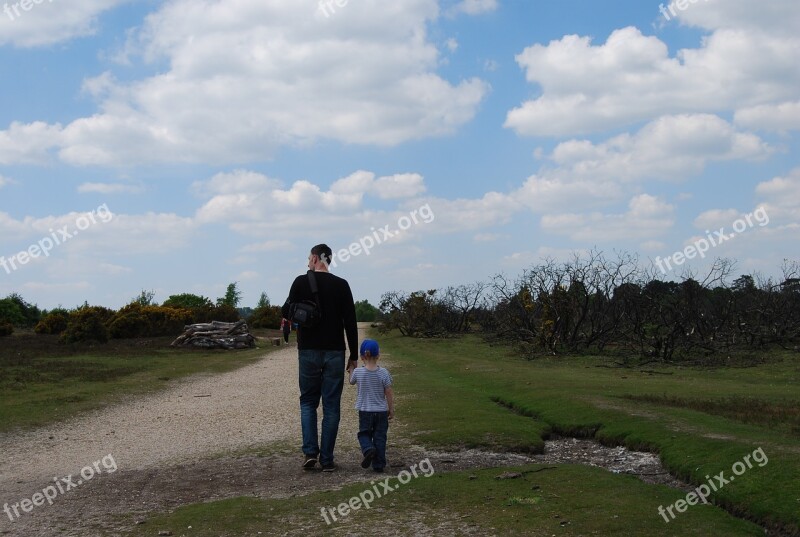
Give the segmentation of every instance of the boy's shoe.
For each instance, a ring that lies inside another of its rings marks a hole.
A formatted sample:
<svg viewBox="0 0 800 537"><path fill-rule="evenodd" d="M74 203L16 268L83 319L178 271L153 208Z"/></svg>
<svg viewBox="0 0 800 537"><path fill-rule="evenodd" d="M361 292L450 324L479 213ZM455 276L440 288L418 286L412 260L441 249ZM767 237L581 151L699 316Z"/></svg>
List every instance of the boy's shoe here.
<svg viewBox="0 0 800 537"><path fill-rule="evenodd" d="M322 471L325 472L331 472L335 471L338 467L337 468L336 464L331 462L331 463L326 464L322 465Z"/></svg>
<svg viewBox="0 0 800 537"><path fill-rule="evenodd" d="M375 454L375 449L371 448L364 454L363 459L360 466L364 469L368 468L371 464Z"/></svg>
<svg viewBox="0 0 800 537"><path fill-rule="evenodd" d="M317 458L315 457L306 456L303 465L303 469L306 470L313 470L315 467L317 462Z"/></svg>

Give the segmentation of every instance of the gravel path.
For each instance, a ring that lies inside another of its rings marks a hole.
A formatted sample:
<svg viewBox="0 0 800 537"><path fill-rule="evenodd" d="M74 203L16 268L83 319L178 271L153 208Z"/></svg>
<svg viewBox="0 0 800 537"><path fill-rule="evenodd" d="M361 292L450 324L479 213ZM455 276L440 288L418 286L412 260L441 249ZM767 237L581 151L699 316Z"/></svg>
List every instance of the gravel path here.
<svg viewBox="0 0 800 537"><path fill-rule="evenodd" d="M87 414L63 423L15 435L4 435L0 440L0 504L19 502L54 484L54 477L73 476L72 482L77 486L82 468L91 467L84 474L99 474L101 482L118 468L119 474L155 470L221 454L240 451L280 442L297 445L298 461L300 456L299 394L297 384L297 348L292 345L266 355L256 363L225 374L196 376L184 380L167 390ZM11 522L8 515L0 513L0 533L26 535L28 522L41 523L50 515L58 517L62 500L94 485L91 481L58 496L53 505L34 506L32 513L21 513L20 519ZM342 417L336 453L357 448L356 434L342 434L357 430L356 413L346 411L353 408L355 397L354 391L346 384L342 401ZM91 468L95 461L101 461L95 468Z"/></svg>

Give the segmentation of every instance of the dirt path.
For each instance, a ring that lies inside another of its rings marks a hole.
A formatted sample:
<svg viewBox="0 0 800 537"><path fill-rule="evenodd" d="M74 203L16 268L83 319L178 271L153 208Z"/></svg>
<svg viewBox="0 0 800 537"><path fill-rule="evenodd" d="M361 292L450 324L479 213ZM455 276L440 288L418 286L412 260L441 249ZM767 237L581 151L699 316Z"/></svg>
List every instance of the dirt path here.
<svg viewBox="0 0 800 537"><path fill-rule="evenodd" d="M86 536L115 534L139 521L146 521L149 513L198 502L245 495L276 498L338 488L346 484L371 479L358 465L360 458L356 436L355 390L346 384L342 402L342 417L336 449L339 471L329 474L301 472L299 411L296 348L292 346L269 354L255 364L225 374L191 377L160 393L144 396L50 427L0 439L0 504L14 505L53 485L56 477L62 490L70 486L63 479L71 475L73 488L57 495L52 505L45 503L15 517L0 512L0 535L38 536L43 535ZM612 451L587 441L562 440L548 443L547 454L533 458L517 454L468 451L456 454L427 451L402 439L403 424L397 423L388 460L396 471L429 457L437 471L525 464L529 462L579 462L650 475L662 471L656 457L621 450Z"/></svg>
<svg viewBox="0 0 800 537"><path fill-rule="evenodd" d="M63 478L72 475L72 489L59 493L53 504L36 505L29 514L17 509L21 517L0 513L0 533L16 535L42 535L41 531L70 519L71 504L100 489L100 482L112 483L127 494L132 493L133 476L152 476L166 470L218 455L239 452L276 443L297 444L300 436L296 346L288 346L266 356L257 363L225 374L192 377L167 390L94 412L66 422L24 433L0 437L0 503L15 504L54 484L54 477ZM342 433L357 430L357 420L353 410L354 391L345 389L342 402L342 418L336 453L358 449L354 434ZM80 472L89 465L84 477L95 474L83 483ZM71 487L62 481L61 488Z"/></svg>

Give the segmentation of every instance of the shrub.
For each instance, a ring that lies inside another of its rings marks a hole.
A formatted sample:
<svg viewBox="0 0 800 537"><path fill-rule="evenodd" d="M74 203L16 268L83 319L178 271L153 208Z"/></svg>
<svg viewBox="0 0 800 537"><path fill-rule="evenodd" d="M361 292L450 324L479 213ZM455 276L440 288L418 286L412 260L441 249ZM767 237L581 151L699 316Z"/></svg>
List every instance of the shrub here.
<svg viewBox="0 0 800 537"><path fill-rule="evenodd" d="M150 306L142 308L142 314L150 321L151 329L150 336L174 336L179 334L183 331L185 326L192 323L193 317L193 313L190 309L169 307Z"/></svg>
<svg viewBox="0 0 800 537"><path fill-rule="evenodd" d="M0 322L0 337L7 337L12 335L13 333L14 329L13 325L7 322Z"/></svg>
<svg viewBox="0 0 800 537"><path fill-rule="evenodd" d="M62 335L63 342L70 343L89 341L94 341L102 343L106 343L109 338L109 332L106 325L115 314L112 310L102 307L96 307L84 306L70 313L66 329Z"/></svg>
<svg viewBox="0 0 800 537"><path fill-rule="evenodd" d="M189 309L212 307L213 305L210 299L202 296L185 293L178 295L171 295L161 306L167 307Z"/></svg>
<svg viewBox="0 0 800 537"><path fill-rule="evenodd" d="M169 308L180 313L173 313L169 316L171 329L171 333L176 333L181 331L184 325L189 324L210 322L215 320L225 322L237 322L241 316L234 306L226 305L214 305L207 297L191 294L171 295L162 307Z"/></svg>
<svg viewBox="0 0 800 537"><path fill-rule="evenodd" d="M62 333L66 330L69 318L69 312L63 309L54 309L44 316L35 327L34 330L37 334L46 335L58 335Z"/></svg>
<svg viewBox="0 0 800 537"><path fill-rule="evenodd" d="M39 321L41 317L41 312L37 306L29 304L18 293L12 293L2 300L0 300L0 318L17 326L28 328L33 328Z"/></svg>
<svg viewBox="0 0 800 537"><path fill-rule="evenodd" d="M20 326L24 325L26 320L23 312L18 303L10 298L6 298L4 299L0 299L0 322Z"/></svg>
<svg viewBox="0 0 800 537"><path fill-rule="evenodd" d="M381 311L366 300L355 302L356 317L358 322L375 322L379 317Z"/></svg>
<svg viewBox="0 0 800 537"><path fill-rule="evenodd" d="M259 328L278 329L280 326L282 317L281 308L277 306L269 306L267 307L259 308L255 309L252 315L248 320L248 325L252 328Z"/></svg>
<svg viewBox="0 0 800 537"><path fill-rule="evenodd" d="M117 314L111 321L108 328L109 336L116 339L144 337L150 334L152 330L151 325L146 316L140 313L128 313L124 314Z"/></svg>
<svg viewBox="0 0 800 537"><path fill-rule="evenodd" d="M215 306L191 309L193 318L192 323L205 323L213 321L230 322L237 322L240 318L238 311L234 307L227 305Z"/></svg>
<svg viewBox="0 0 800 537"><path fill-rule="evenodd" d="M117 338L155 337L176 335L183 331L185 325L192 324L195 315L191 309L157 306L148 306L133 302L120 310L109 322L110 337Z"/></svg>

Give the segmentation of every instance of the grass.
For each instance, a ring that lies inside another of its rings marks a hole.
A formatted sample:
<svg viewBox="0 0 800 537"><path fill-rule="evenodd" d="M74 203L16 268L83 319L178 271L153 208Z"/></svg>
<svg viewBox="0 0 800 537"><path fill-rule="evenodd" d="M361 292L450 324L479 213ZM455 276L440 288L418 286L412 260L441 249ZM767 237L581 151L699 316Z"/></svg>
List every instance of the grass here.
<svg viewBox="0 0 800 537"><path fill-rule="evenodd" d="M604 358L590 357L569 358L557 357L526 362L504 347L490 347L474 336L455 340L413 340L392 335L380 339L385 350L392 354L393 374L397 383L398 419L408 419L421 432L417 437L429 444L450 448L478 444L481 438L499 427L507 445L525 445L531 437L516 425L519 419L527 419L529 432L595 437L608 445L620 445L657 452L671 472L696 485L707 482L706 475L731 474L732 465L761 446L770 460L764 467L757 466L714 494L714 501L735 513L800 535L800 482L786 477L800 475L800 446L791 431L791 415L780 411L796 397L800 383L800 364L796 354L777 355L756 368L715 370L673 367L644 371L614 368ZM664 405L655 395L667 394L688 400L748 398L766 409L759 423L735 413L722 417L701 407L687 408ZM464 431L450 429L447 416L470 416ZM432 404L439 399L449 402L444 414ZM508 412L502 419L491 411L492 406ZM493 437L483 447L494 448ZM649 403L637 398L650 397Z"/></svg>
<svg viewBox="0 0 800 537"><path fill-rule="evenodd" d="M771 401L749 397L728 397L717 399L691 398L679 397L672 395L664 395L646 394L644 395L627 395L623 397L633 401L639 401L664 406L693 409L709 414L723 416L740 422L758 425L779 430L787 434L800 437L800 400Z"/></svg>
<svg viewBox="0 0 800 537"><path fill-rule="evenodd" d="M23 333L2 340L0 351L0 432L39 427L118 401L132 394L140 394L168 387L175 380L199 373L220 373L255 362L261 355L279 347L267 346L265 341L259 342L262 348L239 351L214 351L169 348L172 338L154 338L146 340L113 340L107 344L62 345L57 342L57 338ZM258 335L267 337L278 331L262 331Z"/></svg>
<svg viewBox="0 0 800 537"><path fill-rule="evenodd" d="M792 432L794 419L791 407L800 385L800 364L795 354L775 354L757 367L742 369L699 369L674 366L645 370L615 368L611 362L599 357L549 358L528 362L502 346L491 347L476 337L442 340L416 340L393 334L378 337L395 381L397 416L391 430L395 440L406 439L432 448L451 449L478 447L485 449L541 452L544 438L552 434L592 436L606 444L655 451L673 473L699 486L721 471L729 479L735 466L759 449L768 459L753 465L710 496L715 505L694 505L667 524L657 510L686 497L684 491L644 484L634 477L578 465L529 466L464 472L437 472L434 478L413 480L391 495L328 526L319 512L322 506L334 507L363 491L366 483L282 500L243 498L186 506L148 521L147 527L133 528L133 535L149 535L156 530L168 529L176 535L253 535L274 530L287 535L319 534L365 534L389 527L393 533L413 535L426 528L434 528L434 534L570 535L763 535L763 528L729 513L775 528L787 535L800 535L800 447ZM496 480L498 474L512 470L524 473L519 479ZM759 410L745 411L749 403Z"/></svg>
<svg viewBox="0 0 800 537"><path fill-rule="evenodd" d="M335 491L317 492L289 499L273 500L239 498L186 506L149 520L132 530L131 536L144 537L166 530L177 536L229 536L267 534L296 535L366 535L370 534L419 535L421 528L433 529L433 535L516 535L547 536L612 535L691 536L724 535L734 537L763 535L763 530L755 524L736 519L713 507L697 505L668 523L658 515L657 505L671 505L680 495L667 487L646 485L634 477L615 475L600 469L575 465L528 465L514 468L423 474L402 485L396 476L389 479L390 494L377 483L354 484ZM366 509L360 500L343 509L354 498L370 500L367 491L375 498ZM496 479L508 470L523 474L515 479Z"/></svg>

